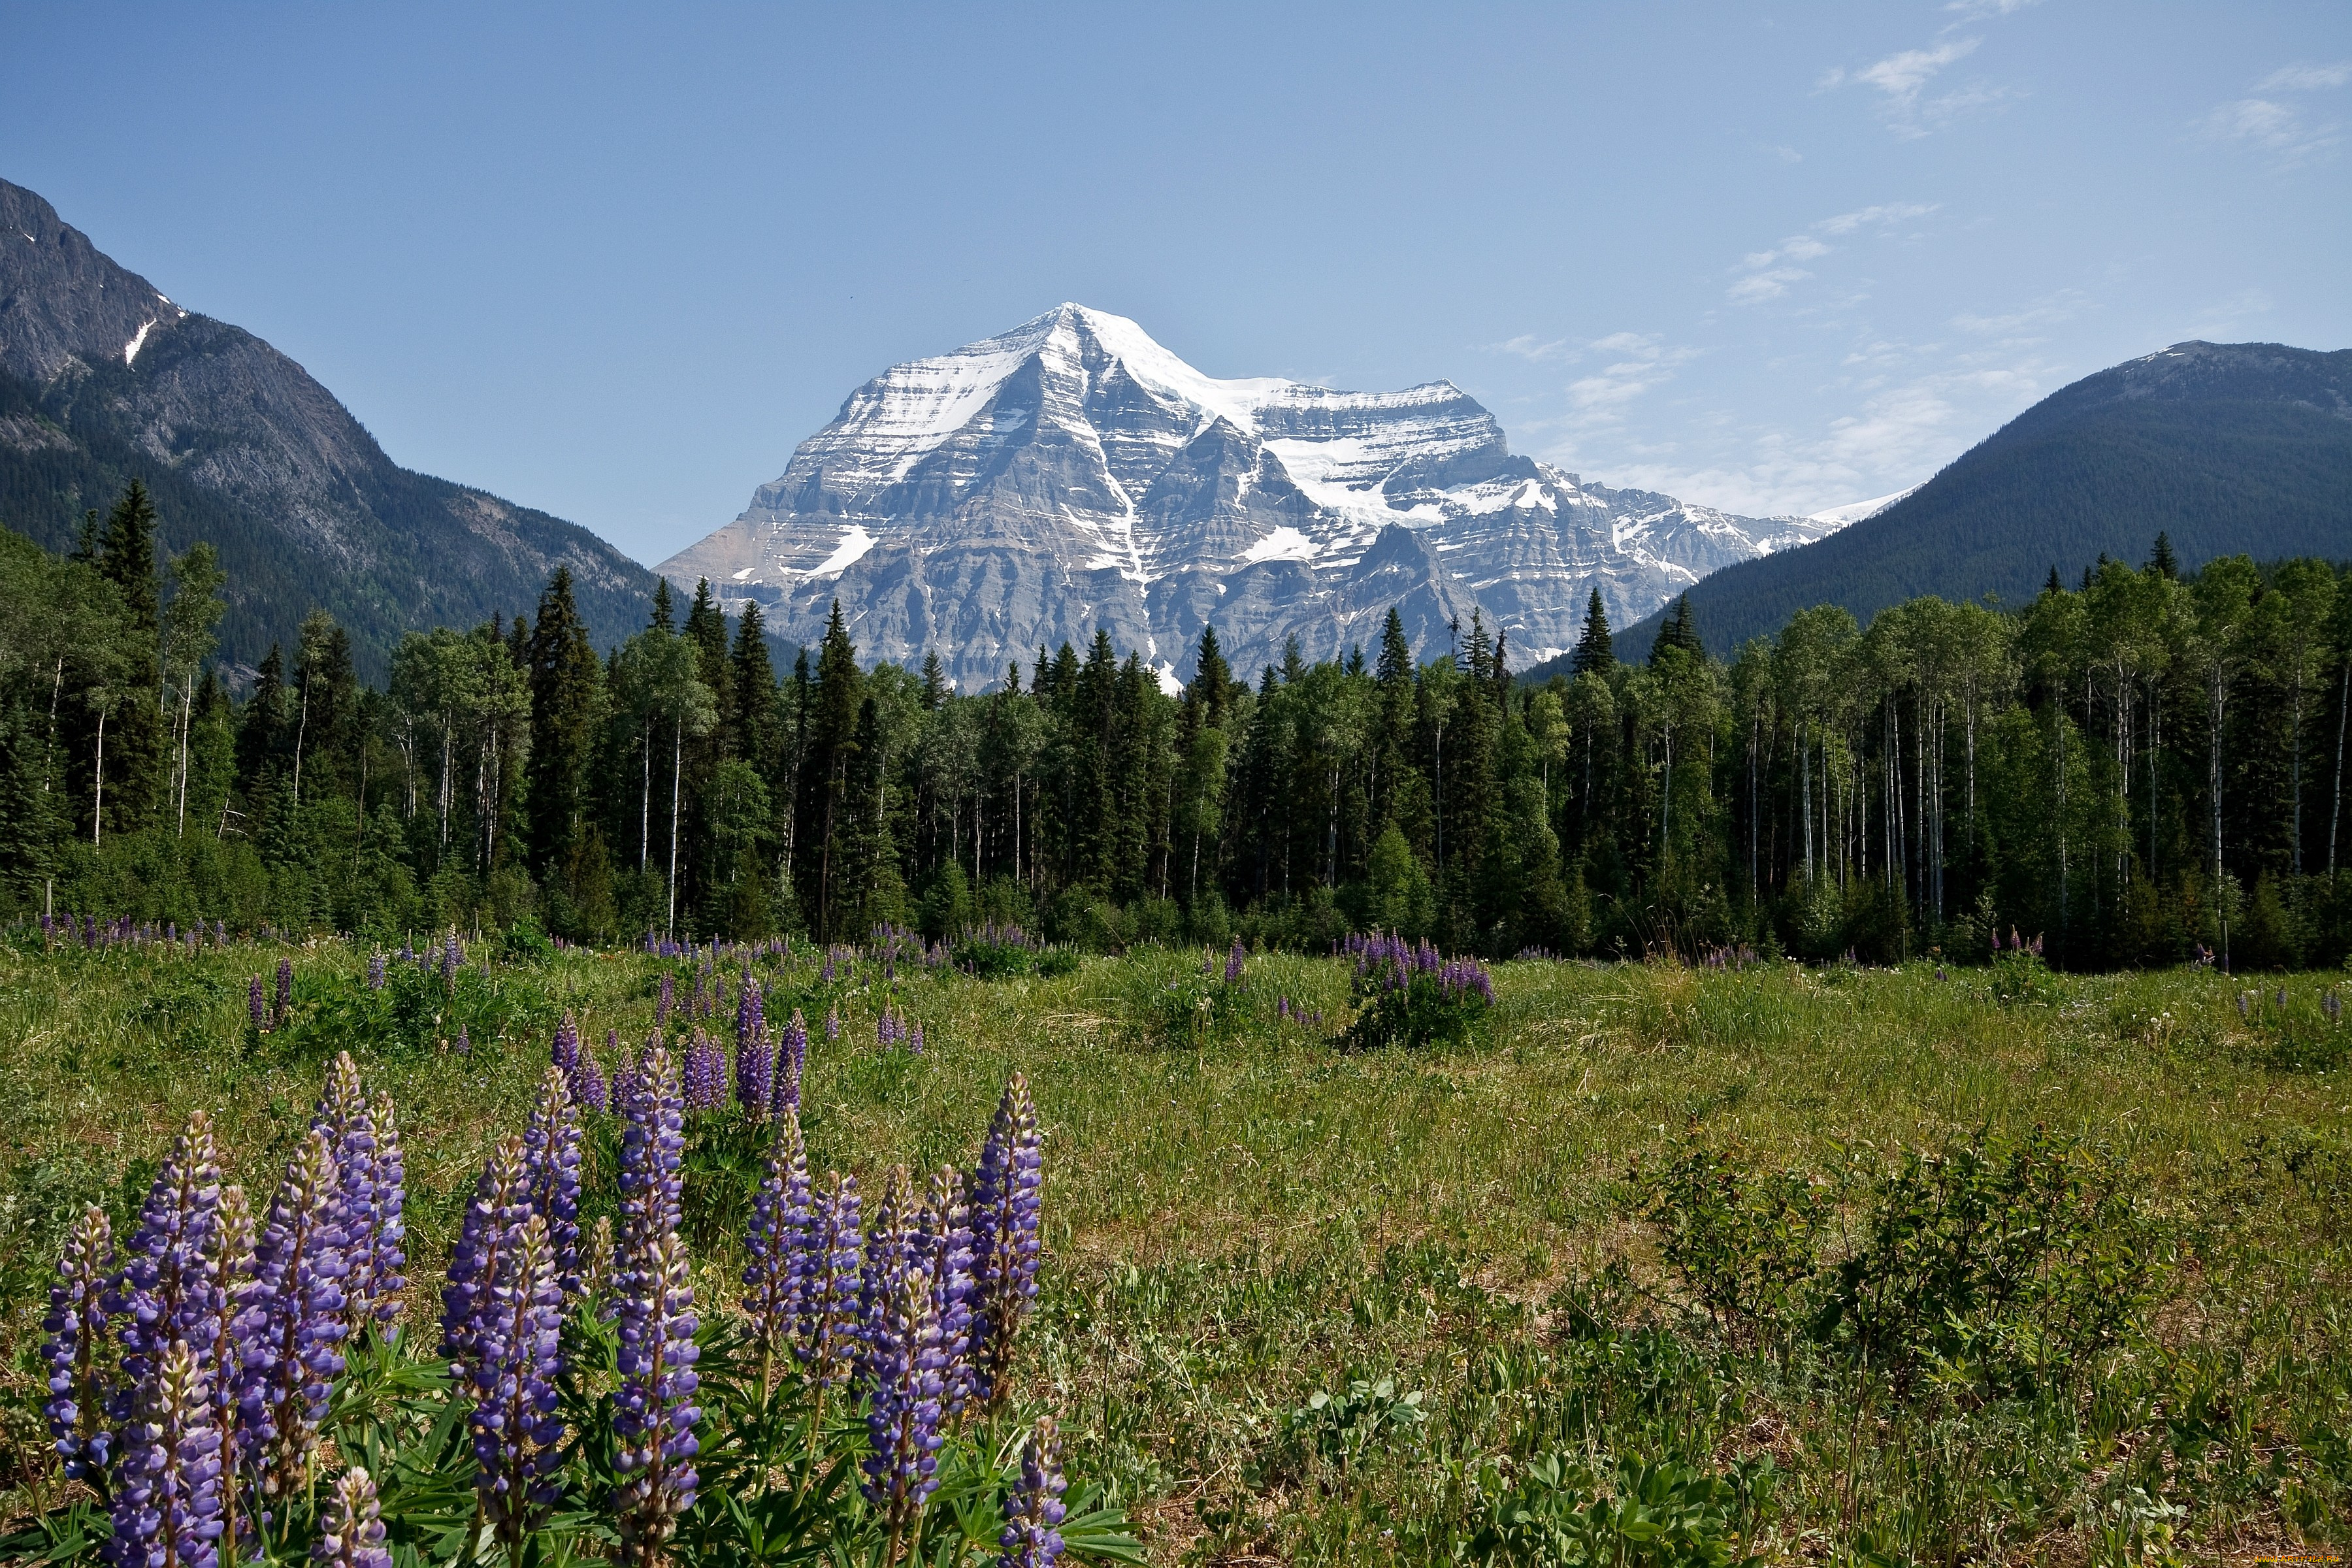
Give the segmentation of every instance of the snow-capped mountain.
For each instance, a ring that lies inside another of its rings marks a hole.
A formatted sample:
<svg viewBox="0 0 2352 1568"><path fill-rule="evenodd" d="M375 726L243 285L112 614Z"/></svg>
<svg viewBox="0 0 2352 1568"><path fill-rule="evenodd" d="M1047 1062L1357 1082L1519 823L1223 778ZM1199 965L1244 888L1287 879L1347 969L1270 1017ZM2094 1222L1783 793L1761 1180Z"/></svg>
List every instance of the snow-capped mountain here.
<svg viewBox="0 0 2352 1568"><path fill-rule="evenodd" d="M1099 625L1172 680L1188 676L1202 628L1213 622L1237 671L1276 661L1293 635L1311 659L1372 644L1392 604L1424 656L1482 606L1524 666L1570 646L1594 586L1618 626L1630 623L1715 568L1819 538L1839 525L1829 519L1743 519L1649 492L1609 489L1509 451L1498 423L1477 401L1443 380L1392 394L1348 393L1277 378L1216 380L1193 370L1129 320L1067 303L1003 335L891 369L857 390L737 519L657 568L684 587L707 575L731 608L752 599L785 639L814 643L837 596L864 658L902 660L935 650L961 689L982 688L1066 638L1082 647Z"/></svg>

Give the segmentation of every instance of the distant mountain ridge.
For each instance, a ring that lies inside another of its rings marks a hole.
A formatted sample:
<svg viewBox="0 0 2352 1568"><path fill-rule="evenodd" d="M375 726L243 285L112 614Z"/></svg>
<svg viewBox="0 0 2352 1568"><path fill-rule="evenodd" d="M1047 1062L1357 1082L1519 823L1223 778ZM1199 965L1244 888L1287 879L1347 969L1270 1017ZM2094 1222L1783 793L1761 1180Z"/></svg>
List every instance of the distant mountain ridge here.
<svg viewBox="0 0 2352 1568"><path fill-rule="evenodd" d="M70 542L85 508L105 509L132 476L156 494L166 548L206 537L219 548L228 578L224 653L248 665L320 605L350 629L362 668L379 673L402 631L468 625L529 609L557 563L571 567L580 605L599 642L616 639L640 623L652 576L617 550L579 526L481 491L399 468L327 389L268 343L236 327L184 309L100 252L36 193L0 180L0 522L56 549Z"/></svg>
<svg viewBox="0 0 2352 1568"><path fill-rule="evenodd" d="M1881 608L1922 595L2020 604L2039 592L2053 566L2070 585L2100 556L2142 562L2158 532L2167 533L2184 569L2220 556L2352 558L2352 351L2318 352L2270 343L2217 344L2192 340L2097 373L2053 392L1884 511L1800 549L1727 567L1688 590L1697 630L1711 650L1727 654L1752 637L1773 635L1799 608L1836 602L1865 622ZM1645 656L1660 623L1654 615L1622 633L1626 656Z"/></svg>
<svg viewBox="0 0 2352 1568"><path fill-rule="evenodd" d="M732 607L754 600L782 639L814 642L837 596L864 657L898 661L936 651L961 689L978 689L1064 639L1083 646L1099 625L1172 681L1187 675L1202 626L1213 624L1237 669L1279 661L1291 637L1311 659L1372 644L1391 605L1420 651L1441 651L1480 608L1526 659L1568 647L1593 588L1618 616L1638 616L1720 565L1822 537L1835 521L1737 517L1647 492L1611 489L1511 452L1493 415L1448 381L1370 395L1272 378L1222 380L1199 373L1125 318L1066 303L999 336L894 367L858 389L734 521L656 568L684 588L707 575Z"/></svg>

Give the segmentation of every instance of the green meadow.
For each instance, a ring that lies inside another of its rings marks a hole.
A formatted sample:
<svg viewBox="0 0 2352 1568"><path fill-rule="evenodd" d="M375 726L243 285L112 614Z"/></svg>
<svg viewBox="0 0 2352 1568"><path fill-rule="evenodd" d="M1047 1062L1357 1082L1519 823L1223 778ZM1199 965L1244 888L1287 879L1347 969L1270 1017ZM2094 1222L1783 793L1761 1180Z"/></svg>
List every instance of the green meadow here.
<svg viewBox="0 0 2352 1568"><path fill-rule="evenodd" d="M2235 1561L2352 1548L2352 1089L2327 975L2246 982L2207 971L2055 978L2020 960L1994 968L1497 964L1494 1005L1462 1044L1350 1050L1350 966L1343 960L1256 954L1236 985L1203 979L1201 951L1142 949L1057 975L994 979L862 963L828 985L807 958L757 960L772 1025L800 1006L813 1033L801 1103L811 1163L878 1191L887 1165L970 1164L1009 1076L1025 1074L1045 1130L1045 1259L1013 1405L1058 1414L1070 1482L1118 1510L1153 1563L2100 1563ZM515 952L443 984L401 965L383 993L365 986L366 950L334 942L163 954L152 947L43 948L35 935L0 955L0 1535L70 1504L43 1427L42 1317L61 1241L86 1203L107 1208L121 1237L189 1111L210 1111L228 1176L264 1194L307 1128L328 1061L343 1049L400 1109L411 1230L404 1335L428 1354L449 1246L492 1143L521 1128L565 1012L597 1055L648 1036L659 973L689 966L637 953ZM737 1292L751 1184L731 1110L688 1120L685 1213L707 1321ZM267 1033L247 1025L247 983L292 959L292 1016ZM609 1212L610 1129L590 1131L588 1212ZM885 1000L925 1028L921 1056L876 1043Z"/></svg>

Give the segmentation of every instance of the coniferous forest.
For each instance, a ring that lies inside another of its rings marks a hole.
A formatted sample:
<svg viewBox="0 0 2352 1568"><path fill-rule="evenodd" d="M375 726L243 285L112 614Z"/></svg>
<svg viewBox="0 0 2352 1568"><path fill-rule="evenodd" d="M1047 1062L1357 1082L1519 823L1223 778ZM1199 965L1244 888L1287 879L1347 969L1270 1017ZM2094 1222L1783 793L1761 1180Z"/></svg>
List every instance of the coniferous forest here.
<svg viewBox="0 0 2352 1568"><path fill-rule="evenodd" d="M380 689L358 679L346 631L317 612L236 691L213 656L224 578L208 546L159 561L153 500L135 485L61 557L12 533L0 542L5 685L0 721L0 880L16 918L49 911L383 934L526 922L577 942L671 937L856 939L887 922L940 936L991 921L1100 950L1157 941L1326 948L1350 931L1386 930L1465 953L1625 956L1738 948L1817 959L1976 958L2018 935L2068 968L2161 965L2211 955L2240 969L2338 963L2352 948L2343 773L2352 690L2352 595L2325 562L2222 559L2184 574L2159 537L2146 565L2104 561L2011 613L1923 597L1858 625L1840 609L1811 608L1724 663L1706 655L1685 604L1647 648L1614 647L1596 595L1570 673L1520 684L1507 643L1475 616L1437 656L1418 660L1397 625L1340 662L1231 669L1209 630L1181 695L1099 632L1088 647L1044 648L982 695L951 692L932 666L866 669L838 606L823 643L779 668L755 605L726 616L705 583L688 604L657 587L641 629L610 650L593 647L562 571L510 620L406 634Z"/></svg>

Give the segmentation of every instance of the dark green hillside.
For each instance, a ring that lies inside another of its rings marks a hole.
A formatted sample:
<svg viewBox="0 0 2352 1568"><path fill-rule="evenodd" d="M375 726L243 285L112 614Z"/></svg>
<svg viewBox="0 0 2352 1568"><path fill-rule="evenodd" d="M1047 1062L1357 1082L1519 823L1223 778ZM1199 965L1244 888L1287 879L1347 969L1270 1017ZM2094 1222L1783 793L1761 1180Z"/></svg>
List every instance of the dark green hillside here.
<svg viewBox="0 0 2352 1568"><path fill-rule="evenodd" d="M2102 555L2138 562L2158 532L2168 533L2185 570L2221 555L2341 558L2352 553L2352 350L2324 353L2268 344L2219 345L2191 342L2114 368L2060 390L1975 447L1897 506L1811 545L1731 567L1706 578L1689 592L1696 620L1710 648L1726 653L1753 637L1773 633L1799 610L1820 602L1840 605L1865 622L1879 610L1922 595L2020 604L2040 589L2053 566L2070 584ZM1626 647L1646 651L1656 633L1656 616L1623 633Z"/></svg>

